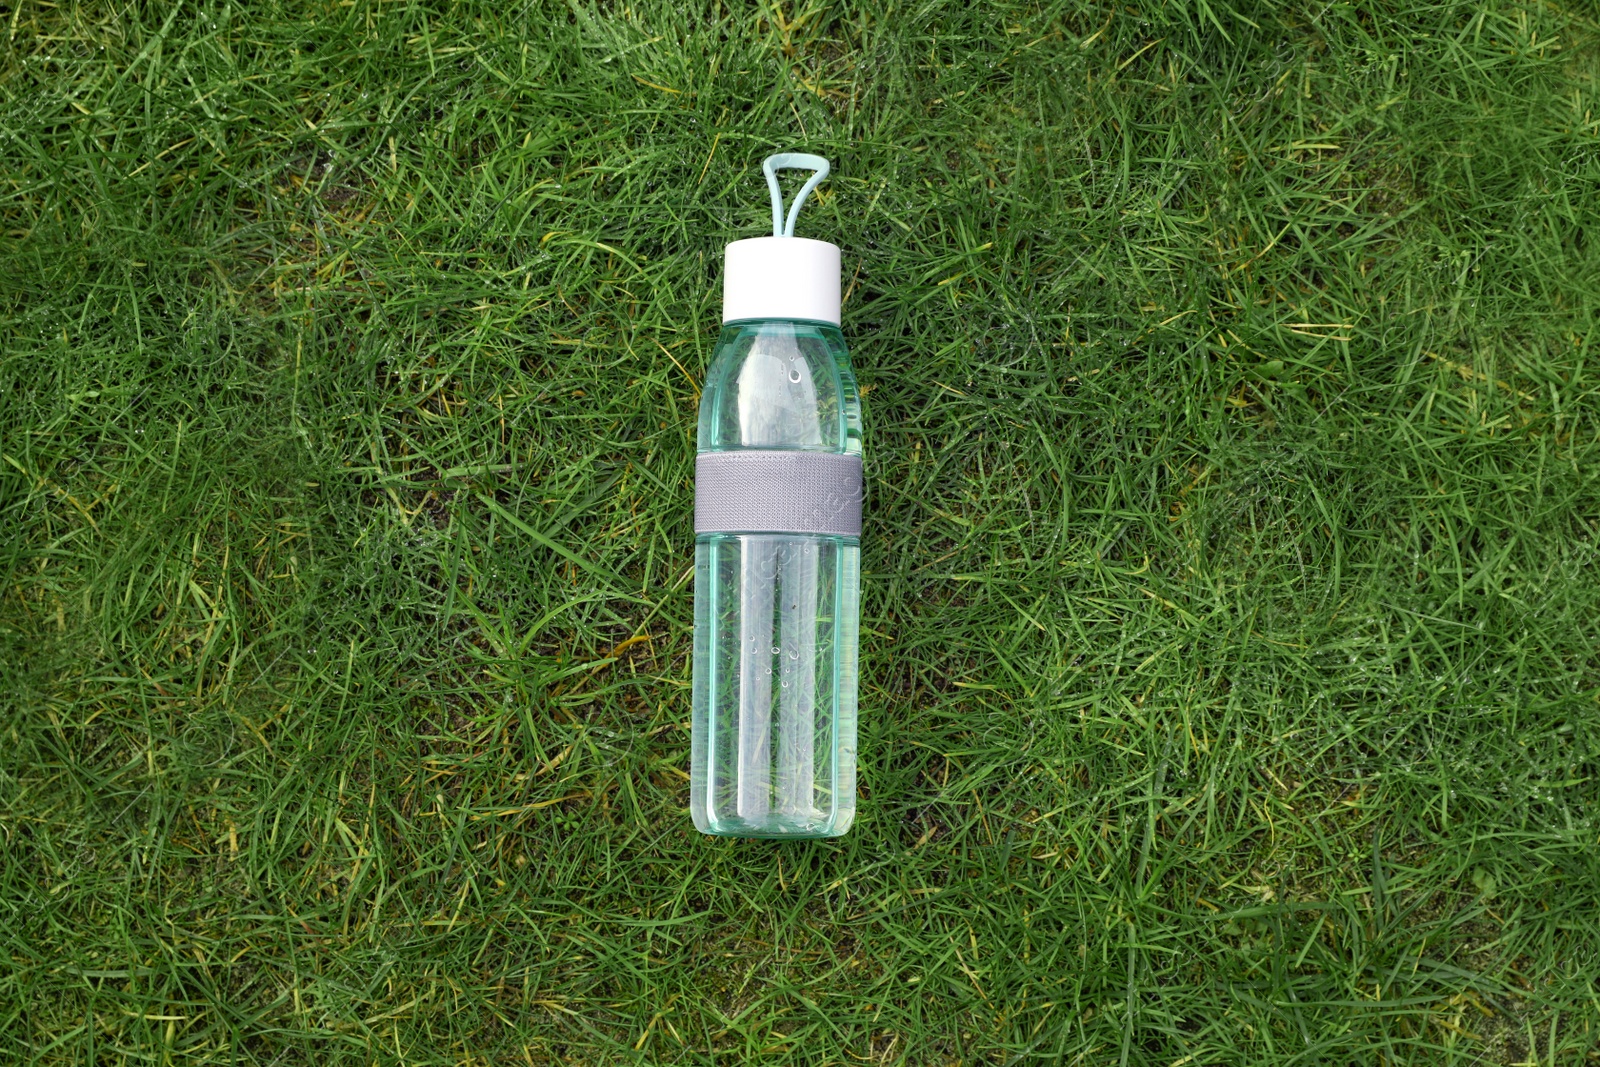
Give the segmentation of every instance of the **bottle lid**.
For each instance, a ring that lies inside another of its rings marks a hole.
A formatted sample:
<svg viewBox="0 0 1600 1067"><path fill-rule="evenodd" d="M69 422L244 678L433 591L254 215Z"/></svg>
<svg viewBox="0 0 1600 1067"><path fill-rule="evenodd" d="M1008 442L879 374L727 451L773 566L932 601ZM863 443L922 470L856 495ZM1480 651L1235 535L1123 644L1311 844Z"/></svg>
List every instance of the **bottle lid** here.
<svg viewBox="0 0 1600 1067"><path fill-rule="evenodd" d="M841 316L841 258L839 248L831 243L792 236L799 210L814 188L829 174L830 166L824 158L807 154L785 153L768 157L762 164L772 198L774 236L735 241L726 245L723 322L757 319L802 319L839 325ZM775 171L782 168L808 168L815 172L794 200L785 219L782 197Z"/></svg>

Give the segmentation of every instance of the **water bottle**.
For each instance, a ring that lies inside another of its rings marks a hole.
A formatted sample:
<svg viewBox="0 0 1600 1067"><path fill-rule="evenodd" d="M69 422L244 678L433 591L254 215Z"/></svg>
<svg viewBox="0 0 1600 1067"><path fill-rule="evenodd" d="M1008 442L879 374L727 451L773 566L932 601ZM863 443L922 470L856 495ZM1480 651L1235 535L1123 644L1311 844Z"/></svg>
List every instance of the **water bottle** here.
<svg viewBox="0 0 1600 1067"><path fill-rule="evenodd" d="M828 174L829 162L813 155L780 153L762 164L772 198L774 236L735 241L725 247L723 324L700 402L696 469L691 811L696 828L710 835L810 839L844 834L854 819L862 470L860 403L840 324L840 251L834 244L793 236L803 201ZM776 171L785 168L814 170L785 217Z"/></svg>

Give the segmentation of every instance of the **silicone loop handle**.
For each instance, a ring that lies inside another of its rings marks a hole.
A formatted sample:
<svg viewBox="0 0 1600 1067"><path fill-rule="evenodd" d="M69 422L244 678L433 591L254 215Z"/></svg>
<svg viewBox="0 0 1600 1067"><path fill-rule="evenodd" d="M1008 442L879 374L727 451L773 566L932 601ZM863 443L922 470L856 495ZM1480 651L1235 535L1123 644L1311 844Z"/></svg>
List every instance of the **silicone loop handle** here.
<svg viewBox="0 0 1600 1067"><path fill-rule="evenodd" d="M762 166L770 191L772 204L774 237L793 237L798 214L803 204L818 184L826 178L830 171L830 162L819 156L800 153L779 153L764 159ZM782 195L776 173L777 169L808 169L816 171L804 185L791 204L786 221L784 215Z"/></svg>

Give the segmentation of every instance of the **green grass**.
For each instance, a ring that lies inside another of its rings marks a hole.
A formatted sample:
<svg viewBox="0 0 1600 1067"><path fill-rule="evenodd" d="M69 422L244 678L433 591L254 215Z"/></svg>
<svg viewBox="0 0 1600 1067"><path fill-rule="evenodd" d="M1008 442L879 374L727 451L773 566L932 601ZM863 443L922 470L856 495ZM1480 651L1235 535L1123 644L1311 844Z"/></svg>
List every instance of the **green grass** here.
<svg viewBox="0 0 1600 1067"><path fill-rule="evenodd" d="M349 2L167 5L6 0L0 40L0 1062L24 1064L1582 1064L1600 1061L1600 28L1580 0L842 4ZM687 814L693 417L718 314L721 245L769 225L759 159L779 147L826 153L836 167L801 227L844 248L849 336L868 412L860 817L847 838L825 843L722 842L694 834Z"/></svg>

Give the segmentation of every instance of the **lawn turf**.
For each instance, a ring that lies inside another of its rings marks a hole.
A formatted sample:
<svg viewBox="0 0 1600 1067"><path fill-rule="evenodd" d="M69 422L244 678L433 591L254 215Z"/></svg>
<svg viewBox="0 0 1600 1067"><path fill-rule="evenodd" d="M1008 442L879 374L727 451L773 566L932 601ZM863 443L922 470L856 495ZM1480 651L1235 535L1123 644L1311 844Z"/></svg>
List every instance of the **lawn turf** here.
<svg viewBox="0 0 1600 1067"><path fill-rule="evenodd" d="M9 0L0 30L0 1062L26 1064L1576 1064L1600 1062L1600 23L1578 0L832 4L379 2L142 4ZM721 245L768 227L760 158L793 147L834 161L799 230L844 249L845 315L867 419L859 821L840 841L778 844L702 838L687 817L694 417L719 312Z"/></svg>

